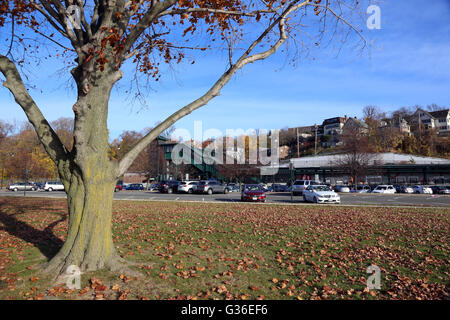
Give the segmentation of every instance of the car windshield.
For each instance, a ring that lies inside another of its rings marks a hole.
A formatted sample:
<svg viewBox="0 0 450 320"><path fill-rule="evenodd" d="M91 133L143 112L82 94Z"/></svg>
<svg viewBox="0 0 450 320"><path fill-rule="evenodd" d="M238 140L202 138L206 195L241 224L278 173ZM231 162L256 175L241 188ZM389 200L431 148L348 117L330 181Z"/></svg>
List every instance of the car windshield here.
<svg viewBox="0 0 450 320"><path fill-rule="evenodd" d="M246 185L245 188L246 191L260 191L262 190L261 186L257 185Z"/></svg>
<svg viewBox="0 0 450 320"><path fill-rule="evenodd" d="M322 185L319 185L315 186L311 186L310 188L315 191L330 191L330 188L326 186Z"/></svg>

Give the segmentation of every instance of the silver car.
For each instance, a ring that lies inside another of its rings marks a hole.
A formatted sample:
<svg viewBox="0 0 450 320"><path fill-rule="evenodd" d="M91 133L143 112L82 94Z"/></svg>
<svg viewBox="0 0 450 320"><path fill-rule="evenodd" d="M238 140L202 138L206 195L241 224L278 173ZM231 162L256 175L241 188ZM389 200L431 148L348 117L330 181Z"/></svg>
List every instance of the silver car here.
<svg viewBox="0 0 450 320"><path fill-rule="evenodd" d="M303 192L303 198L305 202L324 203L335 203L339 204L341 202L340 197L336 192L332 191L331 191L329 187L325 185L314 185L307 187Z"/></svg>
<svg viewBox="0 0 450 320"><path fill-rule="evenodd" d="M225 193L225 194L229 193L229 187L226 186L217 181L200 181L198 185L197 186L196 192L199 193L206 193L210 195L214 193Z"/></svg>
<svg viewBox="0 0 450 320"><path fill-rule="evenodd" d="M191 194L197 191L197 185L200 183L197 181L181 181L178 187L178 192L185 192Z"/></svg>
<svg viewBox="0 0 450 320"><path fill-rule="evenodd" d="M34 191L37 189L36 186L30 183L27 183L19 182L17 183L12 184L7 188L10 190L15 192L20 191Z"/></svg>
<svg viewBox="0 0 450 320"><path fill-rule="evenodd" d="M421 194L433 194L433 192L431 188L427 186L418 185L414 185L416 186L413 186L414 193Z"/></svg>

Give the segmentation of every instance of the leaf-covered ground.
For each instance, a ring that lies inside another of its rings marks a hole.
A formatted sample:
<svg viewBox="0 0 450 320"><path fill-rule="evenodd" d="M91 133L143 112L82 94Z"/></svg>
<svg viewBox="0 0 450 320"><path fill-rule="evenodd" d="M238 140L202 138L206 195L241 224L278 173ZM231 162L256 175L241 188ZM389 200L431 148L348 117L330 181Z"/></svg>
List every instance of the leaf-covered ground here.
<svg viewBox="0 0 450 320"><path fill-rule="evenodd" d="M374 208L361 207L230 204L114 201L113 232L115 245L122 256L133 263L143 276L139 277L102 271L82 275L81 290L69 290L65 285L50 282L39 274L39 266L55 253L62 244L67 230L67 209L65 200L0 198L0 299L447 299L449 290L450 209ZM381 290L366 290L367 267L372 264L381 267Z"/></svg>

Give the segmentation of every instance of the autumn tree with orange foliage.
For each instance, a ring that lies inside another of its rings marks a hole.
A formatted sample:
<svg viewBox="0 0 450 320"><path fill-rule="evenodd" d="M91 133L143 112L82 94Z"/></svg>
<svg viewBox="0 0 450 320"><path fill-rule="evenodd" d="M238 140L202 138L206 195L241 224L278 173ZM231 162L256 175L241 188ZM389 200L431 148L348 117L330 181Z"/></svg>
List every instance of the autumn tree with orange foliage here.
<svg viewBox="0 0 450 320"><path fill-rule="evenodd" d="M126 267L126 262L117 255L112 239L111 217L114 185L151 141L178 120L205 105L219 94L235 73L248 64L265 59L279 51L307 53L334 39L339 46L353 34L365 45L360 29L354 23L354 19L360 19L366 8L359 9L358 0L260 0L256 1L232 0L73 0L65 1L43 0L0 0L0 19L2 51L0 58L0 71L4 79L3 86L10 91L32 124L42 145L56 166L66 191L70 220L67 238L61 250L49 261L44 271L52 275L62 274L70 265L77 265L84 271L106 268L117 270ZM188 50L208 50L211 54L224 48L228 54L226 69L204 94L163 120L118 160L111 159L107 123L108 106L111 90L122 77L125 62L134 63L136 70L156 81L161 77L160 66L165 63L182 62ZM70 72L76 86L77 98L73 105L74 125L72 150L62 143L61 139L46 119L25 87L21 66L35 56L39 59L42 45L51 46L68 65L74 64ZM205 39L202 45L197 38Z"/></svg>

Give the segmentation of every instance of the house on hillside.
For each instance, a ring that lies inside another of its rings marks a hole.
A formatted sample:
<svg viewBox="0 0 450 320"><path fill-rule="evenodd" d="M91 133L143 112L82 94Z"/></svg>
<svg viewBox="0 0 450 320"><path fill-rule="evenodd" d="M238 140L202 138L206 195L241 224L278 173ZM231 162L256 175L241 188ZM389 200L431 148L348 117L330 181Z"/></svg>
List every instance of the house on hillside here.
<svg viewBox="0 0 450 320"><path fill-rule="evenodd" d="M381 121L380 120L379 127L381 129L386 129L390 128L398 130L401 133L406 134L410 134L411 132L411 128L407 121L405 119L401 118L402 119L385 119Z"/></svg>
<svg viewBox="0 0 450 320"><path fill-rule="evenodd" d="M446 135L450 133L450 109L435 111L431 112L418 108L412 117L411 121L417 125L421 126L421 128L431 128L436 130L439 135Z"/></svg>
<svg viewBox="0 0 450 320"><path fill-rule="evenodd" d="M342 134L343 128L348 119L347 115L344 117L338 117L326 119L324 120L322 125L323 127L324 135L331 135L333 136Z"/></svg>
<svg viewBox="0 0 450 320"><path fill-rule="evenodd" d="M353 117L355 118L349 118L345 123L342 129L343 132L347 131L345 130L350 130L350 132L354 132L352 131L357 130L362 134L368 134L369 130L369 126L363 121L356 118L358 117Z"/></svg>

